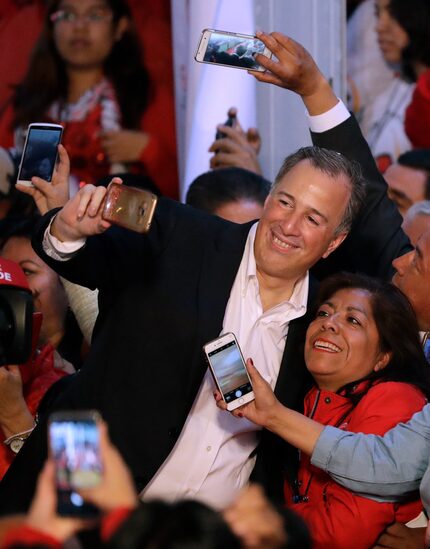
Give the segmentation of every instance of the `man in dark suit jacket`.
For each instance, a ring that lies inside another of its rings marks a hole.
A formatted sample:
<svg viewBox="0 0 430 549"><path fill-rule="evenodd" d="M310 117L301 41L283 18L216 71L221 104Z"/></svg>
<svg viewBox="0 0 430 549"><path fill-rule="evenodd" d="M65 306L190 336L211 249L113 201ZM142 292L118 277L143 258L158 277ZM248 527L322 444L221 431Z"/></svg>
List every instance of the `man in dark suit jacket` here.
<svg viewBox="0 0 430 549"><path fill-rule="evenodd" d="M197 395L206 371L201 348L203 344L219 335L238 270L241 264L251 225L234 225L167 200L160 200L151 232L146 237L117 228L107 229L97 210L105 190L86 187L57 214L49 230L52 238L70 242L89 235L85 245L64 261L53 259L46 254L43 244L45 230L57 211L47 215L34 239L35 250L62 276L100 290L100 312L95 339L87 363L55 403L54 408L99 408L109 424L112 437L131 468L138 489L144 488L152 479L177 443ZM317 168L308 160L302 160L280 177L267 202L255 236L254 252L259 293L264 312L290 299L298 282L304 280L308 269L320 258L333 252L346 235L347 228L342 225L351 194L351 181L340 170L333 176ZM385 185L375 168L368 149L353 119L349 118L329 131L313 135L314 143L360 159L370 178L367 190L367 206L354 227L353 233L330 268L337 271L339 260L344 268L390 277L391 259L408 250L408 242L400 229L401 220L394 207L386 198ZM308 380L302 352L305 331L309 320L307 313L290 321L275 391L281 402L290 407L300 408ZM26 444L0 487L0 511L23 510L37 469L46 452L43 427L39 426ZM303 71L303 57L308 65L292 88L301 94L310 114L318 115L336 107L337 99L305 50L291 42L298 64L290 57L286 63L276 50L279 68L272 65L271 70ZM287 446L268 433L262 433L256 470L279 497L282 491L281 475L287 462ZM90 205L82 216L79 209L89 197ZM311 280L308 297L312 300L313 284Z"/></svg>

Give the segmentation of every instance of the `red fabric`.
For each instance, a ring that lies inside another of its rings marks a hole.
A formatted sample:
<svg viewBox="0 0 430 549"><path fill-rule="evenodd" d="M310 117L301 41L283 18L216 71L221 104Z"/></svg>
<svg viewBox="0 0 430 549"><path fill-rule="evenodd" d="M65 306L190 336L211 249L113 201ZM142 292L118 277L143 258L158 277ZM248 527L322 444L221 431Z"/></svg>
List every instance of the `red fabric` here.
<svg viewBox="0 0 430 549"><path fill-rule="evenodd" d="M301 483L300 494L304 495L308 486L307 495L310 501L296 504L292 503L292 493L289 484L285 483L285 493L287 504L304 519L310 529L316 549L342 549L346 547L357 549L367 549L374 545L379 536L388 525L396 521L404 523L416 517L423 510L418 493L415 501L400 504L384 503L374 501L360 496L340 486L325 472L311 465L309 457L302 454L298 478ZM426 404L426 400L421 392L409 384L397 382L385 382L373 386L354 409L349 398L327 391L321 391L313 419L325 425L337 426L348 431L382 435L398 423L406 421ZM313 408L319 391L314 387L305 398L305 415L309 416ZM362 384L357 388L358 392L364 389Z"/></svg>
<svg viewBox="0 0 430 549"><path fill-rule="evenodd" d="M430 148L430 70L423 72L420 76L413 94L412 100L405 113L405 130L414 148Z"/></svg>
<svg viewBox="0 0 430 549"><path fill-rule="evenodd" d="M131 508L121 507L114 510L105 516L103 517L101 525L101 539L105 542L109 540L115 532L134 510Z"/></svg>
<svg viewBox="0 0 430 549"><path fill-rule="evenodd" d="M59 379L66 375L65 373L54 369L54 349L51 344L46 344L35 353L32 360L25 364L19 366L23 381L23 395L30 412L34 417L41 400L49 388ZM0 428L0 479L3 477L16 455L2 443L6 438Z"/></svg>
<svg viewBox="0 0 430 549"><path fill-rule="evenodd" d="M39 544L45 546L55 549L63 547L63 544L58 540L52 536L26 525L22 525L13 528L5 535L2 547L4 549L8 549L18 545L32 547Z"/></svg>

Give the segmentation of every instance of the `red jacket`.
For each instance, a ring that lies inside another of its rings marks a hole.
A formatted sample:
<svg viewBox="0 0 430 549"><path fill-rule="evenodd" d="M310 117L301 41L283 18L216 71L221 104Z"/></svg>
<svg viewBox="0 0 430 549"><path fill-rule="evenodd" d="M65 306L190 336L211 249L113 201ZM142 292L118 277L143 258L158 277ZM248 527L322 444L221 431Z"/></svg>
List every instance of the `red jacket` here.
<svg viewBox="0 0 430 549"><path fill-rule="evenodd" d="M315 549L343 549L348 546L357 549L365 549L373 547L379 536L388 525L396 521L405 523L417 516L423 508L417 492L415 500L405 503L387 503L377 502L360 496L337 484L326 472L311 465L309 457L302 454L298 477L300 495L307 496L308 501L294 504L292 500L293 494L289 484L285 483L285 493L287 504L304 519L311 531ZM410 384L398 382L382 382L370 388L355 408L349 398L338 394L313 388L305 397L305 415L325 425L332 425L348 431L382 435L398 423L406 421L426 404L426 400L422 393ZM356 394L366 389L365 382L356 387Z"/></svg>
<svg viewBox="0 0 430 549"><path fill-rule="evenodd" d="M420 75L410 103L405 113L405 130L414 148L430 148L430 137L429 133L430 115L430 69Z"/></svg>

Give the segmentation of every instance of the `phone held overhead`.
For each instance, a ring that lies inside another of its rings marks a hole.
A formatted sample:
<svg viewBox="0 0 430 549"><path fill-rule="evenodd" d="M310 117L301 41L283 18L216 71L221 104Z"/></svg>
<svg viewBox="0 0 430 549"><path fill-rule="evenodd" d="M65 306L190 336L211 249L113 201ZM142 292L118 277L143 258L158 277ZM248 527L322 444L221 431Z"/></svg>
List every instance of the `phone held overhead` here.
<svg viewBox="0 0 430 549"><path fill-rule="evenodd" d="M31 178L37 176L51 183L53 173L57 159L58 151L58 145L60 144L63 131L63 127L57 124L39 123L33 123L28 126L26 139L18 172L17 183L28 186L32 186Z"/></svg>
<svg viewBox="0 0 430 549"><path fill-rule="evenodd" d="M233 333L226 333L220 337L205 344L203 348L208 364L216 385L227 405L227 410L231 411L253 400L254 396L251 381L248 374L242 354L235 336Z"/></svg>
<svg viewBox="0 0 430 549"><path fill-rule="evenodd" d="M261 71L266 70L259 65L255 59L255 54L258 53L270 58L272 54L261 41L254 36L210 29L205 29L202 32L195 57L195 61L206 63L215 64L248 70Z"/></svg>
<svg viewBox="0 0 430 549"><path fill-rule="evenodd" d="M86 518L97 516L99 512L95 506L85 502L79 493L80 489L91 488L98 485L102 478L102 466L98 423L101 417L95 410L81 411L69 411L55 412L49 418L48 429L50 452L55 463L57 495L57 511L59 515L81 517Z"/></svg>

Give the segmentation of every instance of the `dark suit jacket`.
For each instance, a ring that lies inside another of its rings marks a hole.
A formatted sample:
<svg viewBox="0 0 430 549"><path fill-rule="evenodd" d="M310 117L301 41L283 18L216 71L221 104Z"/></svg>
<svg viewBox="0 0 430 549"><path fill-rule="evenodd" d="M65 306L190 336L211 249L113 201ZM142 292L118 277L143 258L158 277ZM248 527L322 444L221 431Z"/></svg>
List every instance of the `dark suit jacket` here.
<svg viewBox="0 0 430 549"><path fill-rule="evenodd" d="M166 199L160 199L150 234L144 236L114 227L102 235L88 239L86 246L72 260L58 263L45 255L41 247L42 235L54 212L46 215L32 243L38 254L62 276L85 286L100 289L100 312L94 343L85 365L56 400L54 408L98 408L109 425L112 438L132 470L138 490L145 486L171 451L180 433L206 370L202 349L204 343L218 336L221 330L225 309L242 256L250 225L236 225ZM385 184L376 169L354 120L350 119L332 131L312 136L317 145L335 148L350 157L359 157L369 177L368 203L352 234L343 246L345 250L331 261L324 273L342 268L389 276L391 259L408 250L408 242L400 229L401 218L386 197ZM35 475L46 453L42 424L29 439L0 486L0 512L22 510L28 503ZM303 343L309 318L309 314L291 322L275 392L282 403L300 410L304 394L310 382L303 360ZM264 432L258 451L256 474L279 498L282 493L281 473L293 463L287 445L269 433ZM315 292L312 281L310 296Z"/></svg>

